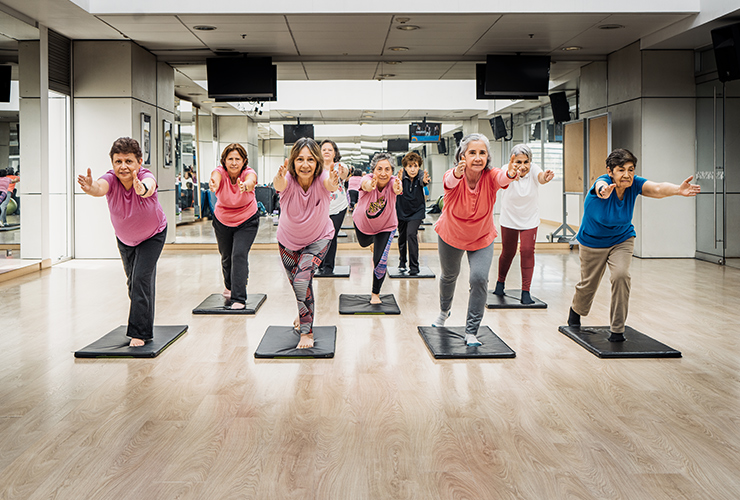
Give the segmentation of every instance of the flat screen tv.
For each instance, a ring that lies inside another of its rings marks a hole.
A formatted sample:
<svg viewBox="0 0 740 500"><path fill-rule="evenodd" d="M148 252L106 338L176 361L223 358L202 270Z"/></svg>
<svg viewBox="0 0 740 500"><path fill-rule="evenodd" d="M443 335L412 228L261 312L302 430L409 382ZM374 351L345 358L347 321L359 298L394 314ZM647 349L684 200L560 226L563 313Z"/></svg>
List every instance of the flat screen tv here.
<svg viewBox="0 0 740 500"><path fill-rule="evenodd" d="M218 102L233 101L274 101L277 97L277 66L273 65L271 57L251 57L240 56L236 57L206 58L208 90L208 96Z"/></svg>
<svg viewBox="0 0 740 500"><path fill-rule="evenodd" d="M0 66L0 102L9 103L11 99L11 89L12 67L8 65Z"/></svg>
<svg viewBox="0 0 740 500"><path fill-rule="evenodd" d="M412 122L409 127L409 142L414 143L426 143L437 142L440 140L441 130L441 123L423 122Z"/></svg>
<svg viewBox="0 0 740 500"><path fill-rule="evenodd" d="M481 100L490 100L497 98L494 96L490 96L486 95L485 91L486 71L486 66L485 62L480 64L476 64L476 99Z"/></svg>
<svg viewBox="0 0 740 500"><path fill-rule="evenodd" d="M314 128L313 124L283 124L284 140L284 144L288 145L293 144L299 139L303 137L314 138Z"/></svg>
<svg viewBox="0 0 740 500"><path fill-rule="evenodd" d="M502 99L532 99L548 94L549 80L550 56L545 56L487 55L486 72L484 90L486 96Z"/></svg>
<svg viewBox="0 0 740 500"><path fill-rule="evenodd" d="M387 152L402 152L404 153L408 151L409 141L405 139L388 139L387 144Z"/></svg>

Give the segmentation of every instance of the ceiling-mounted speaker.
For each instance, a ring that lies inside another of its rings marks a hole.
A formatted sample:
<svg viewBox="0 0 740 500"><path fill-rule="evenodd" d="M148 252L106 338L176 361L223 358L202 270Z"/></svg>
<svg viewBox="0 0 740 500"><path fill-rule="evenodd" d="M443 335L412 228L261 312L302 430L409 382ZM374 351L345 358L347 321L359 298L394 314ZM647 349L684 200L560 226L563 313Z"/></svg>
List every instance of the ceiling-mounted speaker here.
<svg viewBox="0 0 740 500"><path fill-rule="evenodd" d="M570 121L570 107L565 92L557 92L549 95L553 117L555 123L561 123Z"/></svg>
<svg viewBox="0 0 740 500"><path fill-rule="evenodd" d="M712 39L719 80L725 82L740 79L740 22L736 24L725 26L711 30Z"/></svg>

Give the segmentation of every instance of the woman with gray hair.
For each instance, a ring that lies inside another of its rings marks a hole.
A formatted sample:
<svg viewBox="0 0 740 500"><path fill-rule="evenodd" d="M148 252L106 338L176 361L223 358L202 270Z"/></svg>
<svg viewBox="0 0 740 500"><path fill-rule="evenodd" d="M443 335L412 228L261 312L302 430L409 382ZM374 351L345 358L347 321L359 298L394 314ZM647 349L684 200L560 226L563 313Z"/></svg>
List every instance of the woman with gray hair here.
<svg viewBox="0 0 740 500"><path fill-rule="evenodd" d="M535 260L534 256L535 244L539 222L538 188L540 184L545 184L554 178L553 170L543 170L537 165L532 163L532 153L529 147L524 144L519 144L512 147L509 165L502 166L500 170L507 170L512 163L517 168L520 181L502 193L500 222L502 242L502 251L499 259L498 278L494 294L503 296L506 277L517 250L517 241L521 241L520 251L522 290L520 302L524 304L534 304L530 292L531 282Z"/></svg>
<svg viewBox="0 0 740 500"><path fill-rule="evenodd" d="M362 180L358 201L353 214L353 219L358 243L363 247L373 246L373 255L374 273L370 304L381 304L380 290L386 274L387 260L391 245L398 223L396 209L396 196L402 194L402 185L400 180L393 175L393 157L388 153L376 153L371 160L371 174L365 175Z"/></svg>
<svg viewBox="0 0 740 500"><path fill-rule="evenodd" d="M470 271L469 283L470 287L466 325L466 343L470 346L481 346L476 336L483 316L488 288L488 276L493 256L493 242L497 234L493 222L493 212L497 191L518 179L517 167L510 162L508 172L492 168L489 142L485 135L474 133L463 138L455 154L457 166L444 174L444 202L441 216L435 226L438 237L438 249L442 273L440 280L440 314L431 326L442 327L449 316L463 254L467 252Z"/></svg>

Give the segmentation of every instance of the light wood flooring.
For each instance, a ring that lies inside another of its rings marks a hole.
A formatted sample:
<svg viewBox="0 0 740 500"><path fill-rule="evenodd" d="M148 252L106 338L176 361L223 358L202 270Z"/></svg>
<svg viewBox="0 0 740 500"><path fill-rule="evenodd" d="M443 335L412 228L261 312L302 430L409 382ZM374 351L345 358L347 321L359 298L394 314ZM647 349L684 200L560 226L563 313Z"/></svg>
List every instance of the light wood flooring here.
<svg viewBox="0 0 740 500"><path fill-rule="evenodd" d="M577 252L538 253L532 292L549 304L548 310L485 312L484 322L518 353L514 360L434 360L416 331L416 325L429 325L438 312L437 280L386 280L382 292L395 294L403 315L384 317L339 316L336 307L339 293L370 293L372 256L366 251L340 251L337 263L352 265L351 279L316 280L317 324L338 327L335 359L254 360L253 353L269 324L290 324L297 311L276 251L256 250L251 253L250 292L268 293L267 301L255 317L192 316L190 310L209 294L222 290L217 252L166 251L158 264L157 324L189 324L189 332L156 359L75 360L72 353L125 321L128 303L120 260L76 260L0 284L0 499L9 499L563 499L736 499L740 497L740 271L693 260L633 260L629 325L683 352L682 359L600 360L557 331L565 320L579 270ZM463 324L467 298L467 266L465 262L448 326ZM607 324L609 304L608 282L605 278L586 324ZM421 260L439 274L436 252L424 250ZM518 286L519 270L514 266L508 283Z"/></svg>

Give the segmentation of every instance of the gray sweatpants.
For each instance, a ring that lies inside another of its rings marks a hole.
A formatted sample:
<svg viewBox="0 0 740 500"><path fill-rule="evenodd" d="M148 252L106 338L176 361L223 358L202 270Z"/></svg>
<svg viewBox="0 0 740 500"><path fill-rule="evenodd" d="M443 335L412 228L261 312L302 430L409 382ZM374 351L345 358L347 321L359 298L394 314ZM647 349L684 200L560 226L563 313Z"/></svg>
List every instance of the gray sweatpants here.
<svg viewBox="0 0 740 500"><path fill-rule="evenodd" d="M438 237L438 250L442 273L440 280L440 311L450 311L463 254L467 252L470 271L469 276L469 287L470 285L466 325L466 334L476 335L484 313L488 290L488 278L493 256L494 243L476 251L465 251L451 246Z"/></svg>

